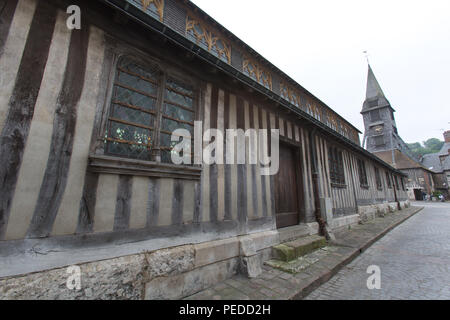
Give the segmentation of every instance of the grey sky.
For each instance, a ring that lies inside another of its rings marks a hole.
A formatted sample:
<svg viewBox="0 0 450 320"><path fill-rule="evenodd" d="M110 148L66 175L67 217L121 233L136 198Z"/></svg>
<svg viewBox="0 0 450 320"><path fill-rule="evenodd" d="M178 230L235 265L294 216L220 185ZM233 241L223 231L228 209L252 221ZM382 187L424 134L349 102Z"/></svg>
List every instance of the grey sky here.
<svg viewBox="0 0 450 320"><path fill-rule="evenodd" d="M442 140L442 131L450 128L450 0L413 1L389 0L364 1L360 0L310 0L306 1L290 0L193 0L196 4L229 30L323 101L362 131L363 125L360 113L365 96L367 65L363 52L367 49L372 68L384 92L394 109L399 133L406 142L422 141L433 136Z"/></svg>

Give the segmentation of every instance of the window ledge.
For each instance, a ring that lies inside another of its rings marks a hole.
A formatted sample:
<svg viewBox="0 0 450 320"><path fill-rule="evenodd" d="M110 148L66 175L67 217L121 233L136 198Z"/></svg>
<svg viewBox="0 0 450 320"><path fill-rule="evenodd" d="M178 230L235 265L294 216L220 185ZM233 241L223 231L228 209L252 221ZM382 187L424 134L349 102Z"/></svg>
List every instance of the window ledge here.
<svg viewBox="0 0 450 320"><path fill-rule="evenodd" d="M89 155L89 161L88 170L92 172L103 173L126 175L169 178L195 180L199 180L201 176L202 168L197 166L188 166L168 164L160 163L152 161L147 161L103 155Z"/></svg>
<svg viewBox="0 0 450 320"><path fill-rule="evenodd" d="M343 189L348 187L347 186L346 184L332 183L331 182L331 186L334 188L339 188Z"/></svg>
<svg viewBox="0 0 450 320"><path fill-rule="evenodd" d="M360 187L364 189L369 189L369 185L366 185L360 184Z"/></svg>

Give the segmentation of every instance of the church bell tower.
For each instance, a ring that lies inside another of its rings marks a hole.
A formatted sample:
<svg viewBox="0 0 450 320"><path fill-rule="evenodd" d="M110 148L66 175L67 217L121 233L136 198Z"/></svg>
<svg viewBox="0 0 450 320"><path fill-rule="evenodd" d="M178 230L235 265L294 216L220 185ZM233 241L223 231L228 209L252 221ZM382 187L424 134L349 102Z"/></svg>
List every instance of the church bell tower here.
<svg viewBox="0 0 450 320"><path fill-rule="evenodd" d="M370 65L369 64L368 69L366 96L361 113L362 114L365 128L363 146L365 148L370 152L374 153L398 149L401 149L401 140L398 133L394 115L395 110L394 110L385 96L374 74Z"/></svg>

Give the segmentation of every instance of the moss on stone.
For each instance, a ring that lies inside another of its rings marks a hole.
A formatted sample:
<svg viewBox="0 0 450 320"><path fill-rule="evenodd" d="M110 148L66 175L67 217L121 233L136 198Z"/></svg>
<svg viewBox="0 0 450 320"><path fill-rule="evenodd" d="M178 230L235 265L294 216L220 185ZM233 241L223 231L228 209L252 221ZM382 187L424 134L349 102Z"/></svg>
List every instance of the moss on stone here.
<svg viewBox="0 0 450 320"><path fill-rule="evenodd" d="M283 244L282 244L272 247L274 252L274 256L278 259L284 261L290 261L295 259L296 257L295 251L294 248L288 246Z"/></svg>

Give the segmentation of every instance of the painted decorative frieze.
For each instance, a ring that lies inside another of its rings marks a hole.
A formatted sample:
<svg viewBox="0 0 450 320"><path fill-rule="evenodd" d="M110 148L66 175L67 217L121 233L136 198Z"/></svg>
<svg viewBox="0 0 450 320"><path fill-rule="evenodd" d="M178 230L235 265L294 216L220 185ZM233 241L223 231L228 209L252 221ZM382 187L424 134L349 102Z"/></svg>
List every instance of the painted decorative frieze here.
<svg viewBox="0 0 450 320"><path fill-rule="evenodd" d="M243 73L256 81L265 87L271 90L272 90L272 78L271 73L266 70L253 60L247 57L244 57L243 62L243 68L242 66Z"/></svg>
<svg viewBox="0 0 450 320"><path fill-rule="evenodd" d="M159 19L159 21L163 22L164 12L164 0L128 0L128 2L132 4L156 19Z"/></svg>
<svg viewBox="0 0 450 320"><path fill-rule="evenodd" d="M294 105L298 107L301 107L301 102L299 93L295 92L297 91L291 87L284 82L280 80L280 93L283 98L288 101Z"/></svg>
<svg viewBox="0 0 450 320"><path fill-rule="evenodd" d="M211 29L204 23L200 19L196 18L191 14L188 14L186 21L186 37L204 49L208 51L226 63L231 64L231 47L227 41L217 32Z"/></svg>

